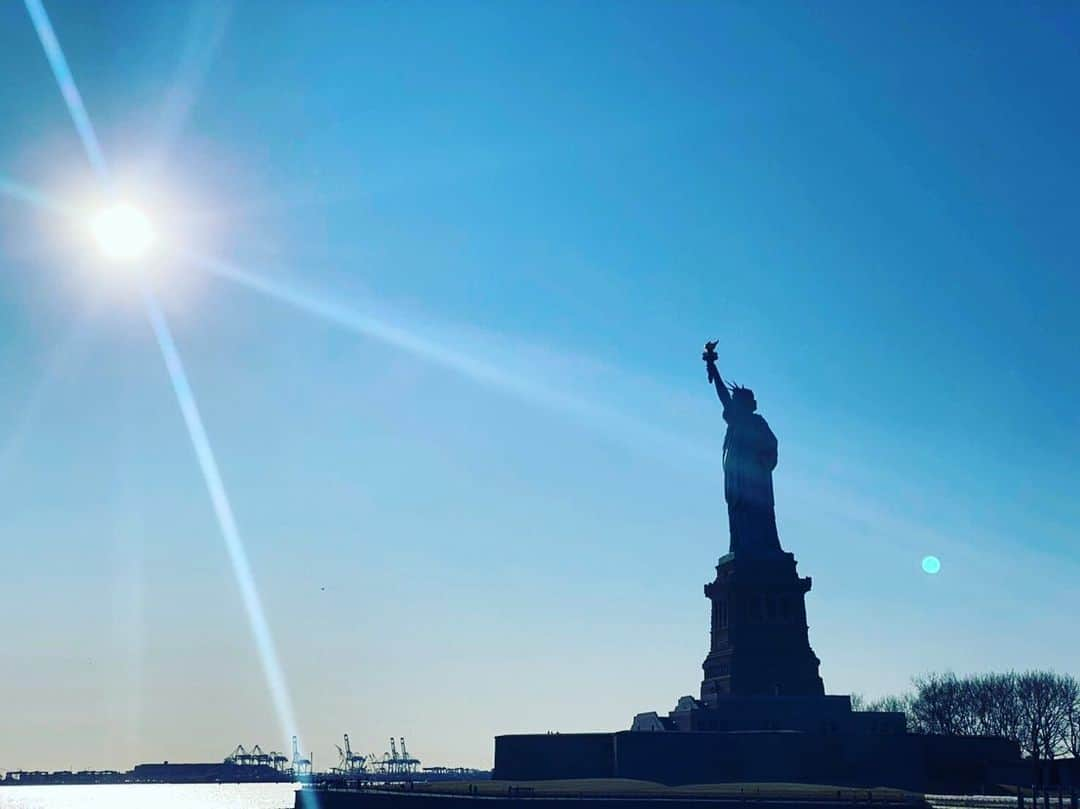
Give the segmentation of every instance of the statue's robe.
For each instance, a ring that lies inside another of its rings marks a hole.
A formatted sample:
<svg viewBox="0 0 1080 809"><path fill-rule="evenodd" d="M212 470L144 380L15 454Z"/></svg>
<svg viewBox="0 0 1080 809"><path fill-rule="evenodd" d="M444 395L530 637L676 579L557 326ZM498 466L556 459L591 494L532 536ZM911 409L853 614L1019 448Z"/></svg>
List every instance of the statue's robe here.
<svg viewBox="0 0 1080 809"><path fill-rule="evenodd" d="M782 552L776 526L772 474L778 462L778 441L762 416L733 402L724 409L723 417L728 425L725 437L723 459L726 501L728 506L730 534L730 551L738 556L757 556Z"/></svg>

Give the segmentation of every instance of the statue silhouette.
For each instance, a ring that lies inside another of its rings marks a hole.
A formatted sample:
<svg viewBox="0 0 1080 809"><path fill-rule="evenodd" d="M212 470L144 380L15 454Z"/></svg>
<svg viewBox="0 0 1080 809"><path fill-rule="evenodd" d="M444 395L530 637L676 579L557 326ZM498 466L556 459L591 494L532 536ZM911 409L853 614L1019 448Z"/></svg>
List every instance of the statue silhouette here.
<svg viewBox="0 0 1080 809"><path fill-rule="evenodd" d="M778 463L778 441L764 418L756 412L757 402L751 389L724 382L716 366L716 341L706 343L702 357L707 366L708 380L715 388L723 407L723 418L728 424L723 446L724 489L728 510L730 538L729 551L738 558L771 556L782 553L776 525L772 473Z"/></svg>

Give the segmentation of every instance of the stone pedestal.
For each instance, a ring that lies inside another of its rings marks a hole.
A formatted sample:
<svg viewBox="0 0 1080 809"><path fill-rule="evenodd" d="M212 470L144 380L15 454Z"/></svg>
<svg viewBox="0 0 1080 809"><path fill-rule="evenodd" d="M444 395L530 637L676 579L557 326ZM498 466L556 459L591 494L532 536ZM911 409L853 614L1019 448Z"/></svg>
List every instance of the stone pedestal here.
<svg viewBox="0 0 1080 809"><path fill-rule="evenodd" d="M783 552L767 556L742 558L729 554L721 558L716 568L716 579L703 588L712 605L710 652L703 663L704 677L701 686L701 701L706 707L733 697L811 697L824 695L824 686L819 674L819 660L809 645L804 596L811 589L811 579L798 577L794 554Z"/></svg>

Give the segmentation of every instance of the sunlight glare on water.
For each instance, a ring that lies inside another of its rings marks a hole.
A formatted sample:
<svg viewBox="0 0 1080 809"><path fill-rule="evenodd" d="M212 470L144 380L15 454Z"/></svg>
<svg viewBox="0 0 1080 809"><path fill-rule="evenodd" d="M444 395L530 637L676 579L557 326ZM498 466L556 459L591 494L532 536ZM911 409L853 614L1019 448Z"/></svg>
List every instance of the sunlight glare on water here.
<svg viewBox="0 0 1080 809"><path fill-rule="evenodd" d="M269 783L265 784L133 784L0 787L0 809L285 809L293 806L296 785L289 783Z"/></svg>

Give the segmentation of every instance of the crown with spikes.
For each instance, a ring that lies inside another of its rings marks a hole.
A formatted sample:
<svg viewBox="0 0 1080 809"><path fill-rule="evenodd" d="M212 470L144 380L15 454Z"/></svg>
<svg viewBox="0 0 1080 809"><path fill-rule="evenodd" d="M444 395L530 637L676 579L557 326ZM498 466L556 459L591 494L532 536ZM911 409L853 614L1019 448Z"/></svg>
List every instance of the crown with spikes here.
<svg viewBox="0 0 1080 809"><path fill-rule="evenodd" d="M754 399L754 394L752 389L740 385L733 381L732 381L726 384L731 393L733 398L740 399Z"/></svg>

